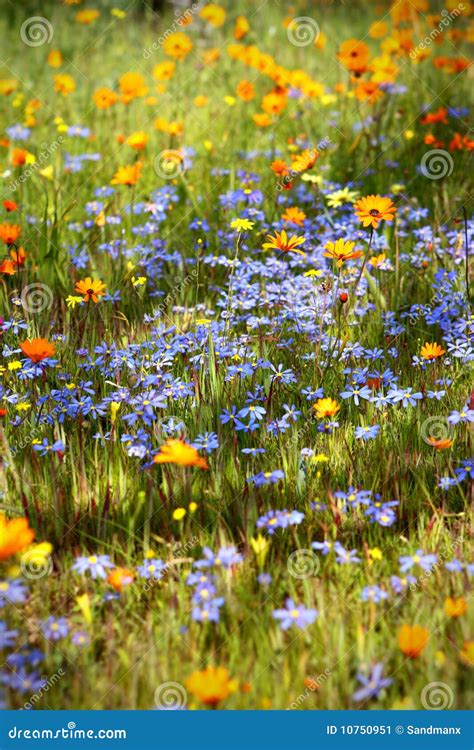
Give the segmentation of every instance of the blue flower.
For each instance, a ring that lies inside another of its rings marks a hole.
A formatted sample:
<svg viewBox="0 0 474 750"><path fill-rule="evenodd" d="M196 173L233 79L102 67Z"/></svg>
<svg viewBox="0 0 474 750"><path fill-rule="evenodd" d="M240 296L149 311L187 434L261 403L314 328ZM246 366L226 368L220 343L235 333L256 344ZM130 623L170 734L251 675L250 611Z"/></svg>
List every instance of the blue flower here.
<svg viewBox="0 0 474 750"><path fill-rule="evenodd" d="M69 631L69 625L67 619L63 617L57 618L51 615L47 620L43 622L41 626L43 634L48 640L56 641L66 637Z"/></svg>
<svg viewBox="0 0 474 750"><path fill-rule="evenodd" d="M354 434L356 439L361 439L365 441L373 439L377 437L380 431L380 425L373 425L371 426L360 426L355 428Z"/></svg>
<svg viewBox="0 0 474 750"><path fill-rule="evenodd" d="M361 599L364 601L373 601L374 603L378 603L388 598L388 593L377 585L371 585L364 588L361 593Z"/></svg>
<svg viewBox="0 0 474 750"><path fill-rule="evenodd" d="M408 556L403 556L399 557L400 568L400 572L404 573L411 569L413 566L418 565L425 571L429 571L437 563L437 556L434 554L426 554L419 548L414 555Z"/></svg>
<svg viewBox="0 0 474 750"><path fill-rule="evenodd" d="M93 579L100 578L104 580L107 576L106 568L110 568L114 567L108 555L93 555L89 556L77 557L72 569L81 574L85 573L88 571Z"/></svg>
<svg viewBox="0 0 474 750"><path fill-rule="evenodd" d="M382 690L390 686L393 682L393 680L389 678L382 678L383 666L380 662L373 666L371 674L368 677L360 673L356 675L357 680L363 687L358 690L353 694L352 699L355 701L363 701L373 697L377 697Z"/></svg>
<svg viewBox="0 0 474 750"><path fill-rule="evenodd" d="M300 629L303 629L312 624L316 619L319 613L314 609L308 609L303 605L296 605L292 599L288 598L285 603L285 608L274 610L272 614L273 618L279 620L281 624L280 626L282 630L287 630L293 625Z"/></svg>

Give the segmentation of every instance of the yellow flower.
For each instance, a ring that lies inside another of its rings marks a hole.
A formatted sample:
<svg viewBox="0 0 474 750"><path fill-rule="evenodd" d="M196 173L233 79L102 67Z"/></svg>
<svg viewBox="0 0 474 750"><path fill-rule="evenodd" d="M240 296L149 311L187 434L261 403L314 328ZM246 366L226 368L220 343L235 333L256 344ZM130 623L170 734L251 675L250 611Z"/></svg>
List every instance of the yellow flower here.
<svg viewBox="0 0 474 750"><path fill-rule="evenodd" d="M22 363L19 361L13 361L8 363L8 370L10 371L14 371L22 368Z"/></svg>
<svg viewBox="0 0 474 750"><path fill-rule="evenodd" d="M410 129L406 129L408 130L404 131L404 138L407 140L412 140L415 134L414 131Z"/></svg>
<svg viewBox="0 0 474 750"><path fill-rule="evenodd" d="M232 221L230 225L232 229L236 229L239 232L246 230L250 230L254 227L254 222L244 218L237 218Z"/></svg>
<svg viewBox="0 0 474 750"><path fill-rule="evenodd" d="M144 276L140 276L138 277L132 276L131 280L134 287L135 286L142 286L146 284L147 279L148 278Z"/></svg>
<svg viewBox="0 0 474 750"><path fill-rule="evenodd" d="M323 271L319 269L312 269L304 273L304 276L309 277L320 277L323 273Z"/></svg>
<svg viewBox="0 0 474 750"><path fill-rule="evenodd" d="M346 203L354 203L358 196L358 193L355 191L351 191L348 187L343 189L337 190L325 196L329 207L333 208L337 208Z"/></svg>
<svg viewBox="0 0 474 750"><path fill-rule="evenodd" d="M23 401L24 402L20 402L15 405L15 409L18 411L26 411L30 409L31 405L29 402Z"/></svg>
<svg viewBox="0 0 474 750"><path fill-rule="evenodd" d="M76 597L76 602L87 624L90 624L92 621L92 615L89 596L86 592L82 595Z"/></svg>
<svg viewBox="0 0 474 750"><path fill-rule="evenodd" d="M271 544L271 539L260 534L256 537L253 537L249 540L256 557L258 567L262 569Z"/></svg>
<svg viewBox="0 0 474 750"><path fill-rule="evenodd" d="M193 672L185 681L185 685L189 692L191 693L203 703L215 707L220 701L224 700L237 690L238 686L237 680L230 678L228 670L222 667L215 667L209 666L205 670Z"/></svg>
<svg viewBox="0 0 474 750"><path fill-rule="evenodd" d="M81 297L72 295L68 295L66 299L66 303L68 308L74 309L76 305L81 303L84 299Z"/></svg>
<svg viewBox="0 0 474 750"><path fill-rule="evenodd" d="M116 421L116 417L121 405L121 402L117 402L113 401L110 403L111 417L111 421L113 425Z"/></svg>
<svg viewBox="0 0 474 750"><path fill-rule="evenodd" d="M228 95L224 97L223 100L227 105L231 107L235 105L236 101L236 98L232 96Z"/></svg>
<svg viewBox="0 0 474 750"><path fill-rule="evenodd" d="M371 559L372 560L381 560L383 559L383 555L380 549L376 547L375 548L369 549L368 552Z"/></svg>
<svg viewBox="0 0 474 750"><path fill-rule="evenodd" d="M173 520L175 520L179 521L183 519L186 514L186 509L184 508L178 508L172 513Z"/></svg>
<svg viewBox="0 0 474 750"><path fill-rule="evenodd" d="M127 14L124 10L117 8L112 8L111 11L111 15L115 17L120 20L124 19L127 15Z"/></svg>
<svg viewBox="0 0 474 750"><path fill-rule="evenodd" d="M191 502L188 507L189 512L192 514L197 510L198 506L196 502Z"/></svg>
<svg viewBox="0 0 474 750"><path fill-rule="evenodd" d="M340 406L338 405L336 401L330 398L322 398L317 401L313 406L316 412L317 417L320 419L327 417L332 417L340 410Z"/></svg>

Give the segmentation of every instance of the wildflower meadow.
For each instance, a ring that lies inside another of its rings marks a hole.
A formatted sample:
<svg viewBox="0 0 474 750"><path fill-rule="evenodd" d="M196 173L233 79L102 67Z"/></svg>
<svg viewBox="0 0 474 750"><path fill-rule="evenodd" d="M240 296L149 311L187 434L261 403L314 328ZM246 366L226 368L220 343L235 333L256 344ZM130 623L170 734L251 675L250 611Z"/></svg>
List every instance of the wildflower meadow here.
<svg viewBox="0 0 474 750"><path fill-rule="evenodd" d="M116 709L178 710L465 709L472 705L474 650L472 583L474 280L472 156L474 5L470 0L294 0L223 0L218 3L145 0L2 0L0 73L0 703L10 709Z"/></svg>

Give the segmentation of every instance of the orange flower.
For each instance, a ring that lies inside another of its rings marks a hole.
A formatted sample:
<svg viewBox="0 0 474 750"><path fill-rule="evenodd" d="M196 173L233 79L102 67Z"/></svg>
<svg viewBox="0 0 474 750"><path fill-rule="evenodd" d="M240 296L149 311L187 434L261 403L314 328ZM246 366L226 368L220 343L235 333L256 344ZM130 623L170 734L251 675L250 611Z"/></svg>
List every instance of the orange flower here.
<svg viewBox="0 0 474 750"><path fill-rule="evenodd" d="M306 214L301 210L297 207L288 207L284 213L281 217L284 221L294 224L301 227L303 223L306 218Z"/></svg>
<svg viewBox="0 0 474 750"><path fill-rule="evenodd" d="M139 97L144 96L148 93L148 87L146 86L144 77L140 73L134 72L127 72L120 77L119 82L119 86L122 97L122 101L127 104L132 100Z"/></svg>
<svg viewBox="0 0 474 750"><path fill-rule="evenodd" d="M356 242L346 241L341 238L334 243L329 241L325 246L326 252L323 253L323 256L337 260L336 266L341 267L345 261L358 258L364 253L359 250L353 250Z"/></svg>
<svg viewBox="0 0 474 750"><path fill-rule="evenodd" d="M369 195L358 200L355 204L355 214L363 224L364 228L370 226L376 230L380 222L384 219L389 222L393 221L394 215L397 209L393 204L390 198L377 195Z"/></svg>
<svg viewBox="0 0 474 750"><path fill-rule="evenodd" d="M437 343L430 343L426 342L422 347L420 353L421 357L427 360L433 360L445 354L445 350Z"/></svg>
<svg viewBox="0 0 474 750"><path fill-rule="evenodd" d="M279 250L283 253L291 252L295 252L305 256L304 252L298 249L298 246L304 243L306 238L300 236L296 236L289 237L284 229L280 232L275 232L275 236L267 235L268 242L262 244L263 249L266 250L275 249Z"/></svg>
<svg viewBox="0 0 474 750"><path fill-rule="evenodd" d="M444 606L444 610L447 617L454 618L458 618L465 614L467 610L467 604L466 600L462 596L456 599L449 597L445 599Z"/></svg>
<svg viewBox="0 0 474 750"><path fill-rule="evenodd" d="M191 51L193 47L192 41L185 33L178 31L166 37L163 46L164 53L169 57L178 60L183 60Z"/></svg>
<svg viewBox="0 0 474 750"><path fill-rule="evenodd" d="M255 94L254 85L253 87L252 83L246 80L241 80L237 86L236 91L237 96L244 101L250 101L254 98Z"/></svg>
<svg viewBox="0 0 474 750"><path fill-rule="evenodd" d="M54 79L54 90L59 93L66 97L76 89L76 84L73 78L69 74L63 73L55 76Z"/></svg>
<svg viewBox="0 0 474 750"><path fill-rule="evenodd" d="M360 74L366 70L369 59L369 49L366 44L353 38L342 43L337 56L343 65L350 71L356 74Z"/></svg>
<svg viewBox="0 0 474 750"><path fill-rule="evenodd" d="M13 148L12 153L11 160L12 166L23 166L26 164L29 153L27 150L20 148Z"/></svg>
<svg viewBox="0 0 474 750"><path fill-rule="evenodd" d="M24 249L25 248L21 247L17 249L10 249L10 256L12 261L16 267L24 266L26 258L26 254Z"/></svg>
<svg viewBox="0 0 474 750"><path fill-rule="evenodd" d="M287 164L282 160L276 160L271 163L271 168L275 175L280 176L285 176L289 174L289 168Z"/></svg>
<svg viewBox="0 0 474 750"><path fill-rule="evenodd" d="M0 561L4 561L16 553L29 546L33 541L35 536L34 532L29 526L28 518L22 517L9 520L2 514L0 514Z"/></svg>
<svg viewBox="0 0 474 750"><path fill-rule="evenodd" d="M22 230L19 225L14 225L7 223L3 224L0 224L0 238L5 244L10 245L14 244L21 234Z"/></svg>
<svg viewBox="0 0 474 750"><path fill-rule="evenodd" d="M164 61L154 66L152 73L154 78L159 81L169 80L173 77L176 67L176 63L172 61Z"/></svg>
<svg viewBox="0 0 474 750"><path fill-rule="evenodd" d="M12 212L16 210L17 210L18 206L15 202L7 199L3 201L3 205L6 211L8 212Z"/></svg>
<svg viewBox="0 0 474 750"><path fill-rule="evenodd" d="M19 345L24 355L29 358L32 362L36 364L50 357L54 356L55 352L55 348L54 345L43 338L36 338L31 340L27 340Z"/></svg>
<svg viewBox="0 0 474 750"><path fill-rule="evenodd" d="M317 417L320 419L327 417L333 417L340 409L340 405L338 405L336 401L330 398L324 398L317 400L313 406L316 412Z"/></svg>
<svg viewBox="0 0 474 750"><path fill-rule="evenodd" d="M398 644L400 649L404 655L410 658L416 658L421 655L426 646L429 639L429 633L428 629L418 625L412 625L405 624L398 630Z"/></svg>
<svg viewBox="0 0 474 750"><path fill-rule="evenodd" d="M474 666L474 641L464 641L463 649L460 653L460 657L463 662L464 663L469 666Z"/></svg>
<svg viewBox="0 0 474 750"><path fill-rule="evenodd" d="M0 263L0 273L2 273L6 275L14 275L16 272L16 267L13 261L8 259L6 259Z"/></svg>
<svg viewBox="0 0 474 750"><path fill-rule="evenodd" d="M137 151L145 149L149 138L148 134L143 131L138 131L131 134L127 139L126 144Z"/></svg>
<svg viewBox="0 0 474 750"><path fill-rule="evenodd" d="M169 438L161 447L159 453L154 456L153 461L158 464L171 463L181 466L196 466L202 469L207 469L208 465L206 460L199 456L198 452L195 448L181 440Z"/></svg>
<svg viewBox="0 0 474 750"><path fill-rule="evenodd" d="M78 11L75 17L76 21L84 25L88 25L95 21L100 15L99 11L95 9L83 9Z"/></svg>
<svg viewBox="0 0 474 750"><path fill-rule="evenodd" d="M137 162L133 165L126 166L118 168L111 181L111 185L124 185L131 186L135 185L140 177L142 166L142 162Z"/></svg>
<svg viewBox="0 0 474 750"><path fill-rule="evenodd" d="M199 14L202 19L208 21L212 26L216 28L220 27L224 24L226 16L226 12L224 8L214 3L210 3L202 8Z"/></svg>
<svg viewBox="0 0 474 750"><path fill-rule="evenodd" d="M235 679L230 679L228 670L222 667L213 667L211 666L202 671L195 671L188 677L185 683L187 689L197 698L203 703L214 707L221 701L227 698L238 689L238 681Z"/></svg>
<svg viewBox="0 0 474 750"><path fill-rule="evenodd" d="M117 567L111 571L106 581L111 584L116 591L121 592L123 587L132 583L135 577L134 572L126 568L121 567Z"/></svg>
<svg viewBox="0 0 474 750"><path fill-rule="evenodd" d="M426 442L433 447L438 451L444 450L450 448L453 444L453 440L448 438L444 439L438 439L430 436L426 438Z"/></svg>
<svg viewBox="0 0 474 750"><path fill-rule="evenodd" d="M116 93L111 89L107 87L101 87L94 92L93 96L93 100L97 108L105 110L117 102L118 97Z"/></svg>
<svg viewBox="0 0 474 750"><path fill-rule="evenodd" d="M270 115L277 115L285 109L286 103L286 95L279 93L271 92L262 98L262 108L264 112Z"/></svg>
<svg viewBox="0 0 474 750"><path fill-rule="evenodd" d="M250 29L249 21L243 16L237 16L233 33L235 39L238 40L242 39L247 34Z"/></svg>
<svg viewBox="0 0 474 750"><path fill-rule="evenodd" d="M374 103L378 101L383 97L383 93L380 87L379 83L371 81L366 81L359 83L355 90L355 94L356 98L360 101L366 101L370 103Z"/></svg>
<svg viewBox="0 0 474 750"><path fill-rule="evenodd" d="M251 116L254 122L257 127L267 127L271 124L271 120L269 116L265 113L257 113Z"/></svg>
<svg viewBox="0 0 474 750"><path fill-rule="evenodd" d="M59 68L63 62L63 58L62 54L60 50L51 50L48 54L47 58L47 62L50 67L55 68Z"/></svg>
<svg viewBox="0 0 474 750"><path fill-rule="evenodd" d="M106 287L104 283L99 280L94 280L90 277L86 277L85 279L77 282L75 286L75 291L84 295L84 301L87 302L91 300L95 303L97 303L100 296L104 296Z"/></svg>
<svg viewBox="0 0 474 750"><path fill-rule="evenodd" d="M310 169L313 167L320 155L320 153L315 149L309 149L301 152L294 160L291 165L291 168L294 172L301 173Z"/></svg>

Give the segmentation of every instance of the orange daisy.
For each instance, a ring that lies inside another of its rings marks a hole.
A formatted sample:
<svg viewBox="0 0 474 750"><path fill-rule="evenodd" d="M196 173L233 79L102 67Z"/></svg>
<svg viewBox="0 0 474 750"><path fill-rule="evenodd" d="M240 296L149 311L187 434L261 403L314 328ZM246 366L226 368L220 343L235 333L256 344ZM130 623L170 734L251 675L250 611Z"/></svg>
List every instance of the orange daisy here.
<svg viewBox="0 0 474 750"><path fill-rule="evenodd" d="M169 438L161 447L159 453L154 456L153 461L158 464L171 463L181 466L196 466L202 469L209 468L206 460L199 455L197 450L192 446L181 440Z"/></svg>
<svg viewBox="0 0 474 750"><path fill-rule="evenodd" d="M427 360L433 360L438 358L445 354L445 350L437 343L430 343L426 342L422 347L420 353L421 357Z"/></svg>
<svg viewBox="0 0 474 750"><path fill-rule="evenodd" d="M36 338L31 340L27 340L19 345L24 355L29 358L32 362L36 364L48 358L52 357L55 353L55 349L54 345L43 338Z"/></svg>
<svg viewBox="0 0 474 750"><path fill-rule="evenodd" d="M75 291L84 295L84 301L87 302L91 300L96 304L98 301L100 296L104 296L106 287L104 283L99 280L94 280L90 277L86 277L85 279L77 282L75 286Z"/></svg>
<svg viewBox="0 0 474 750"><path fill-rule="evenodd" d="M111 181L111 185L121 185L134 186L140 177L142 168L142 162L137 162L133 165L120 167L114 175Z"/></svg>
<svg viewBox="0 0 474 750"><path fill-rule="evenodd" d="M283 253L291 252L295 252L305 256L304 252L298 249L298 246L304 243L306 238L299 236L288 236L285 230L280 231L282 232L275 232L275 236L267 235L268 242L264 243L262 247L265 250L275 249L279 250Z"/></svg>
<svg viewBox="0 0 474 750"><path fill-rule="evenodd" d="M360 250L353 250L356 242L346 241L341 238L334 242L328 242L325 246L326 252L322 253L326 257L337 260L337 266L341 267L345 261L359 257L364 253Z"/></svg>
<svg viewBox="0 0 474 750"><path fill-rule="evenodd" d="M373 229L377 229L381 220L392 222L397 209L390 198L377 195L369 195L358 200L354 206L356 215L365 227L371 226Z"/></svg>

